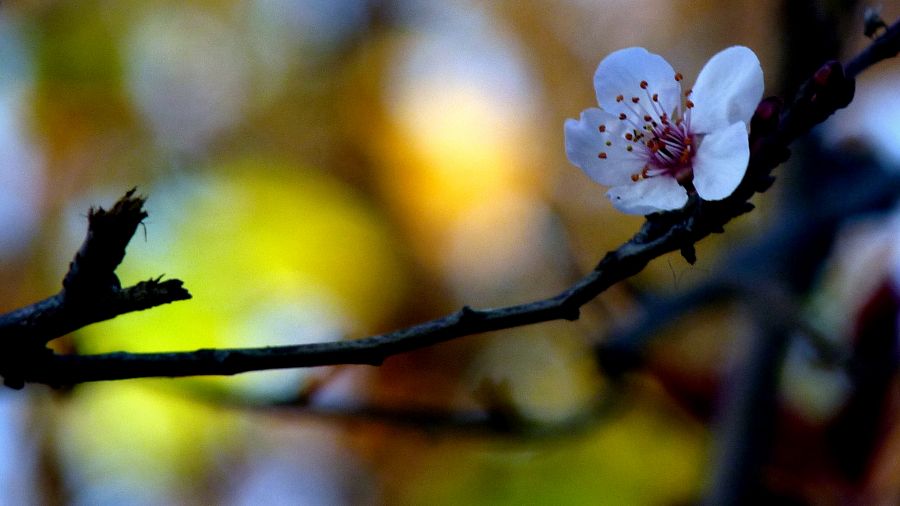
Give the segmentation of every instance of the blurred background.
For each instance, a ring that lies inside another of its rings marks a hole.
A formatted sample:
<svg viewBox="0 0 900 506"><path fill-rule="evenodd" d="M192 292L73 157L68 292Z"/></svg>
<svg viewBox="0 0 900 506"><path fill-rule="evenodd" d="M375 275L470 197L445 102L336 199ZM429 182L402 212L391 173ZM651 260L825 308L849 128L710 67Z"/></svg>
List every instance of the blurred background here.
<svg viewBox="0 0 900 506"><path fill-rule="evenodd" d="M271 345L359 338L443 315L462 306L495 307L549 297L566 288L638 229L643 219L614 212L600 188L565 160L562 122L595 104L592 73L606 53L637 44L662 55L691 82L709 56L736 43L755 49L766 73L766 95L787 96L826 59L846 59L865 46L862 3L849 0L493 0L206 0L173 2L32 0L4 2L0 10L0 312L55 294L85 231L90 206L110 206L131 186L148 196L149 217L130 245L118 275L127 285L162 274L182 279L195 298L86 328L53 344L60 351L90 353ZM896 372L900 217L894 209L900 190L900 65L890 60L865 73L857 84L857 100L795 148L772 190L753 199L759 208L698 245L698 262L692 267L676 254L656 259L644 272L586 305L579 322L551 323L474 336L389 359L381 368L355 366L246 374L237 377L97 383L56 392L41 386L0 393L0 504L420 504L675 505L730 496L792 504L896 504L900 499L900 434ZM900 15L900 4L886 1L881 14L889 23Z"/></svg>

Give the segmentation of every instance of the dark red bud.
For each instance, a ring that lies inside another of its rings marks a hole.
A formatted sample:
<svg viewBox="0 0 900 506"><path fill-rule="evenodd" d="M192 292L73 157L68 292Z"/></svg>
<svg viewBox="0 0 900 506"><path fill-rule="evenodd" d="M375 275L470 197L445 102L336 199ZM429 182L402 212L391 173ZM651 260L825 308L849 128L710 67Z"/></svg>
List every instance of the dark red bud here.
<svg viewBox="0 0 900 506"><path fill-rule="evenodd" d="M808 90L810 103L818 101L820 93L827 96L826 101L837 106L837 108L845 107L852 100L855 89L855 81L851 78L846 77L842 66L839 62L831 60L827 62L815 72L812 81L812 88Z"/></svg>
<svg viewBox="0 0 900 506"><path fill-rule="evenodd" d="M813 77L813 81L818 88L825 88L834 85L844 80L844 74L842 65L837 61L831 60L822 65L815 73Z"/></svg>
<svg viewBox="0 0 900 506"><path fill-rule="evenodd" d="M783 107L783 103L781 99L777 97L769 97L764 99L759 103L751 120L751 131L750 135L751 139L751 143L756 140L765 136L774 131L777 127L780 119L780 115Z"/></svg>
<svg viewBox="0 0 900 506"><path fill-rule="evenodd" d="M764 122L769 122L779 118L783 104L782 100L778 97L773 97L764 98L757 106L753 119Z"/></svg>
<svg viewBox="0 0 900 506"><path fill-rule="evenodd" d="M820 87L824 88L827 84L832 72L832 68L826 64L820 68L816 71L813 78L816 84Z"/></svg>

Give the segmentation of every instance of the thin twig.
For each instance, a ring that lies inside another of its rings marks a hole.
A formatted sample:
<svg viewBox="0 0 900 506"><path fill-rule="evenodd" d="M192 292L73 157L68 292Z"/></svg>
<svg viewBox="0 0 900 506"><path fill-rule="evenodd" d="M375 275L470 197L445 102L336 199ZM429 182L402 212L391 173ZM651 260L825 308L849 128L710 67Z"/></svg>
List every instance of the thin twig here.
<svg viewBox="0 0 900 506"><path fill-rule="evenodd" d="M855 78L863 71L873 65L883 60L895 57L900 51L900 23L896 22L877 38L858 55L846 65L846 75L851 78Z"/></svg>

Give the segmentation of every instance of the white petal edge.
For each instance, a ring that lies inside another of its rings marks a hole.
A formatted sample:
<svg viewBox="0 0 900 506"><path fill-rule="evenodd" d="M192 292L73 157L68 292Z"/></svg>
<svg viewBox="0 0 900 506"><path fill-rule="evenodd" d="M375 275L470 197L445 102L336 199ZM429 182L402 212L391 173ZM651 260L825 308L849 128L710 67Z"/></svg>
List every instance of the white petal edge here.
<svg viewBox="0 0 900 506"><path fill-rule="evenodd" d="M693 184L699 196L706 200L721 200L732 194L742 180L747 168L750 154L747 127L744 122L737 122L724 129L705 136L701 142L693 161Z"/></svg>
<svg viewBox="0 0 900 506"><path fill-rule="evenodd" d="M640 172L645 162L635 154L625 151L624 130L624 124L611 114L596 108L584 110L579 120L567 119L564 126L566 154L570 162L581 169L594 181L606 186L615 186L631 182L631 175ZM607 134L601 134L597 128L602 124L607 125ZM613 140L613 146L605 146L604 142L607 138ZM607 154L607 159L601 159L597 156L601 151Z"/></svg>
<svg viewBox="0 0 900 506"><path fill-rule="evenodd" d="M627 214L644 215L650 214L655 212L673 210L682 208L687 202L688 198L686 190L678 184L674 178L666 176L659 176L641 180L635 183L613 187L608 191L607 196L615 208Z"/></svg>
<svg viewBox="0 0 900 506"><path fill-rule="evenodd" d="M751 118L762 97L764 89L763 73L758 58L752 50L743 46L732 46L718 53L711 58L702 69L695 84L690 98L695 105L691 111L691 129L698 133L711 133L717 129L726 128L739 121L749 124Z"/></svg>
<svg viewBox="0 0 900 506"><path fill-rule="evenodd" d="M610 54L600 62L594 76L594 85L599 105L605 110L616 115L623 113L633 117L634 109L642 110L630 101L632 96L640 99L639 105L652 110L647 95L658 94L658 104L669 114L680 102L681 87L675 79L675 70L664 58L641 47L632 47L619 50ZM645 91L640 86L641 81L648 81L648 87ZM621 95L626 99L621 103L616 101L617 95Z"/></svg>

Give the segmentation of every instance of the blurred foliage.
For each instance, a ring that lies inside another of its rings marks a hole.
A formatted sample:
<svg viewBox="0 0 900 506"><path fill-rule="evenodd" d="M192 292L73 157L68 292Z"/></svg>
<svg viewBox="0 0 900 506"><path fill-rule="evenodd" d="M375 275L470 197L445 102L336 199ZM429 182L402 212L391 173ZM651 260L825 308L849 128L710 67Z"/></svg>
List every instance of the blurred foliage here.
<svg viewBox="0 0 900 506"><path fill-rule="evenodd" d="M89 0L3 2L0 19L0 134L0 223L26 224L0 227L0 245L13 244L0 258L0 300L5 308L17 307L54 292L84 233L88 206L109 205L131 186L148 195L149 218L132 243L119 274L125 284L162 274L183 279L195 298L86 328L55 345L82 353L273 345L360 337L439 316L462 305L504 306L555 294L632 234L641 220L614 213L600 189L564 160L562 122L594 103L591 76L603 55L627 45L647 46L693 76L708 57L726 45L747 44L761 56L770 93L777 92L784 63L782 3L774 1L557 0L424 2L416 0L216 0L153 2ZM0 503L23 496L50 504L685 504L701 496L709 470L709 421L684 402L686 389L712 403L716 379L741 355L747 318L723 303L680 321L650 351L648 371L615 386L600 376L591 348L601 337L642 317L642 292L679 293L708 279L720 254L755 233L779 210L780 187L757 201L762 208L699 246L698 265L688 266L677 254L656 260L640 275L584 308L582 320L476 336L390 359L384 366L258 373L223 379L154 380L83 386L50 395L38 388L0 395L0 401L29 416L4 418L2 430L20 436L0 444L0 460L19 463L15 477L0 476ZM322 419L275 404L298 399L319 407L409 409L438 413L471 410L499 417L524 434L485 434L348 416ZM811 307L822 323L845 319L867 294L848 289L841 272L859 272L845 263L829 270ZM809 367L793 375L786 398L828 412L827 393ZM892 490L888 471L896 434L873 474L876 486ZM878 128L866 138L896 147L889 128ZM870 127L850 110L842 124ZM855 133L828 130L835 140ZM612 409L597 409L613 395Z"/></svg>

